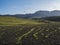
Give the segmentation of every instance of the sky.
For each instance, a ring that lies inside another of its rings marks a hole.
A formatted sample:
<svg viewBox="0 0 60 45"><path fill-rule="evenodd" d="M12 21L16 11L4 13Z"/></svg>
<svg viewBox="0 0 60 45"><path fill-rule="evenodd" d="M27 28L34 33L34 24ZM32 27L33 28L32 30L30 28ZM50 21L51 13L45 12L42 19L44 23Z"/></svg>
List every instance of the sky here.
<svg viewBox="0 0 60 45"><path fill-rule="evenodd" d="M40 10L46 10L50 11L55 10L60 10L60 0L0 0L0 14L20 14L33 13Z"/></svg>

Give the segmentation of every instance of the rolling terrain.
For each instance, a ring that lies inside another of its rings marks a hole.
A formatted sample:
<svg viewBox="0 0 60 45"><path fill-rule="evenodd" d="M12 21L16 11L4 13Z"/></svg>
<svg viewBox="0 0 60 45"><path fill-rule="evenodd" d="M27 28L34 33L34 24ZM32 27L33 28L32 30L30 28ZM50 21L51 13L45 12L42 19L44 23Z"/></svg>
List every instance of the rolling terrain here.
<svg viewBox="0 0 60 45"><path fill-rule="evenodd" d="M22 19L14 17L0 16L0 45L60 45L60 23L59 22L51 23L47 23L42 21L30 20L26 19Z"/></svg>
<svg viewBox="0 0 60 45"><path fill-rule="evenodd" d="M23 19L14 17L4 16L0 16L0 25L14 25L25 24L35 24L44 23L42 22L38 22L34 20Z"/></svg>
<svg viewBox="0 0 60 45"><path fill-rule="evenodd" d="M60 16L60 10L56 10L50 11L38 10L40 11L37 11L31 14L17 14L11 15L13 14L8 14L2 15L4 14L1 15L0 13L0 16L8 16L11 17L9 16L14 17L27 19L38 18L46 17L55 16Z"/></svg>
<svg viewBox="0 0 60 45"><path fill-rule="evenodd" d="M42 18L42 19L50 21L59 22L60 22L60 16L49 16L51 17L46 17Z"/></svg>

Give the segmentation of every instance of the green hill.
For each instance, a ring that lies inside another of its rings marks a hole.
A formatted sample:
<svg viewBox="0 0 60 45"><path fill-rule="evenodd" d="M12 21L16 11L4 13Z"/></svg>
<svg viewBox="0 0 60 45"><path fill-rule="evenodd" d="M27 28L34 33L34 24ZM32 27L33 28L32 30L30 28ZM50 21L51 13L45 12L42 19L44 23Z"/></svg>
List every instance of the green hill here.
<svg viewBox="0 0 60 45"><path fill-rule="evenodd" d="M11 25L22 24L39 24L43 22L38 22L33 20L23 19L18 18L14 17L2 16L0 16L0 25Z"/></svg>
<svg viewBox="0 0 60 45"><path fill-rule="evenodd" d="M34 20L22 19L14 17L0 16L0 45L60 45L60 23L45 23L41 20L42 21L36 20L37 21ZM44 24L43 25L43 23L44 23ZM39 24L40 24L40 25L39 26ZM6 26L7 25L9 26ZM13 26L10 26L11 25Z"/></svg>

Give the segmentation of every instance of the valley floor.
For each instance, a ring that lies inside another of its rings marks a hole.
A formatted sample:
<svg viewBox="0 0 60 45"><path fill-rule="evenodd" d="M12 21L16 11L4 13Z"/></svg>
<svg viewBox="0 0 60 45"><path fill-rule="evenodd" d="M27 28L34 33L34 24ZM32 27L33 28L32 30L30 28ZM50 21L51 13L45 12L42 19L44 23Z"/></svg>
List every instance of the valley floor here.
<svg viewBox="0 0 60 45"><path fill-rule="evenodd" d="M0 45L60 45L60 23L49 23L45 24L31 24L33 25L29 24L31 25L26 24L22 24L14 26L0 26Z"/></svg>

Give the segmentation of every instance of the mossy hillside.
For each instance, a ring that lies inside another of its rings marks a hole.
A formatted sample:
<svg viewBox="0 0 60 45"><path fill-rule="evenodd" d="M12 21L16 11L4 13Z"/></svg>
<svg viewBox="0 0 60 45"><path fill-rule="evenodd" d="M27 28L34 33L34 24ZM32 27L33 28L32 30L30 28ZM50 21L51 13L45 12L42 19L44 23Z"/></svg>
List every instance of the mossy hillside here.
<svg viewBox="0 0 60 45"><path fill-rule="evenodd" d="M33 20L23 19L18 18L14 17L2 16L0 16L0 25L11 25L22 24L41 24L43 22L38 22Z"/></svg>

